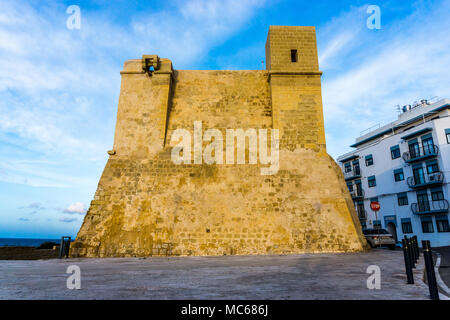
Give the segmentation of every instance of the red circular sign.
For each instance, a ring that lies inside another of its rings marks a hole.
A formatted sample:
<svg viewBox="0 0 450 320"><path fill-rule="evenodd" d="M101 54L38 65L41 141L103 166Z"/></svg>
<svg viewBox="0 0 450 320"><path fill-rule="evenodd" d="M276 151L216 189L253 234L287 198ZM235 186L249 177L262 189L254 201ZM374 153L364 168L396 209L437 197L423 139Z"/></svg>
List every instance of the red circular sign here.
<svg viewBox="0 0 450 320"><path fill-rule="evenodd" d="M375 201L374 201L370 203L370 206L373 211L378 211L380 210L380 206L379 202Z"/></svg>

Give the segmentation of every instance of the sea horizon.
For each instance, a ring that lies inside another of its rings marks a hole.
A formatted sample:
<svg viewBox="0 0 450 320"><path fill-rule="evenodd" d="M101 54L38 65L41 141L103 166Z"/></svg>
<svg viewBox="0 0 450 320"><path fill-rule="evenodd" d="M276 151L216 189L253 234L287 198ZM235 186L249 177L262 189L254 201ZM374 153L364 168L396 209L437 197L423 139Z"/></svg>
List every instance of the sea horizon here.
<svg viewBox="0 0 450 320"><path fill-rule="evenodd" d="M10 238L4 237L6 238L0 238L0 247L11 246L18 246L35 247L40 246L42 243L47 242L54 242L58 244L60 243L61 239L59 238Z"/></svg>

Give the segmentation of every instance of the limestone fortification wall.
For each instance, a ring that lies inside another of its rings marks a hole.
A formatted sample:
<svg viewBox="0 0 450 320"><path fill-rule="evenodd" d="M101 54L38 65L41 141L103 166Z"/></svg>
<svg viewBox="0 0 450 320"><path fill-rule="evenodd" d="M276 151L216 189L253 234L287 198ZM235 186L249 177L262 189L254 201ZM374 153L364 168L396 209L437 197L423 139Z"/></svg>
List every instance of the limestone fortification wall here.
<svg viewBox="0 0 450 320"><path fill-rule="evenodd" d="M311 27L270 27L266 49L267 71L209 71L173 70L171 61L153 56L150 60L156 69L149 73L143 71L146 60L129 60L124 65L114 144L94 198L71 251L72 256L104 257L119 256L266 254L321 252L348 252L365 250L365 241L340 169L326 151L321 98L320 72L318 68L315 30ZM280 129L279 171L272 175L261 175L261 168L268 165L248 163L249 150L246 154L247 164L174 164L170 153L177 142L171 138L176 129L186 129L194 136L194 121L201 121L203 129L219 129L226 137L226 129ZM290 52L297 49L298 61L292 62Z"/></svg>

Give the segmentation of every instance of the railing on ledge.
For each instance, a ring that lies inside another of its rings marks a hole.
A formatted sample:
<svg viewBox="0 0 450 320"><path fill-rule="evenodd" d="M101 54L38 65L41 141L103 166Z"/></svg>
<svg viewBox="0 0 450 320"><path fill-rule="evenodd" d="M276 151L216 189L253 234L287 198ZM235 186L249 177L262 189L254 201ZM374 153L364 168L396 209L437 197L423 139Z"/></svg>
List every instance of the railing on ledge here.
<svg viewBox="0 0 450 320"><path fill-rule="evenodd" d="M403 160L408 163L417 161L431 157L437 156L439 152L439 150L438 146L434 145L430 145L422 146L424 145L419 145L416 149L412 149L408 151L403 153Z"/></svg>
<svg viewBox="0 0 450 320"><path fill-rule="evenodd" d="M344 176L346 180L348 180L361 177L361 173L360 168L353 168L352 170L348 172L344 172Z"/></svg>
<svg viewBox="0 0 450 320"><path fill-rule="evenodd" d="M407 182L409 187L412 188L417 188L426 187L431 185L442 184L444 179L444 175L443 172L437 171L439 172L429 173L423 175L408 177Z"/></svg>
<svg viewBox="0 0 450 320"><path fill-rule="evenodd" d="M364 198L364 190L362 189L355 189L357 190L350 191L350 192L352 199Z"/></svg>
<svg viewBox="0 0 450 320"><path fill-rule="evenodd" d="M436 214L443 213L447 213L449 209L449 203L448 201L444 199L444 200L433 201L429 202L413 203L411 205L411 209L413 213L417 215Z"/></svg>

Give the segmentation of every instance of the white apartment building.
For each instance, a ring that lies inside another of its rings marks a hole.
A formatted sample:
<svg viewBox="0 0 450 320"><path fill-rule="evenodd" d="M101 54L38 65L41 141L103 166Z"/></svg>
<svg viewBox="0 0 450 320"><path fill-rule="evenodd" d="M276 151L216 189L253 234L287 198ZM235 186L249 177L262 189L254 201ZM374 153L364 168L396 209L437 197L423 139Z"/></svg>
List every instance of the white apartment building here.
<svg viewBox="0 0 450 320"><path fill-rule="evenodd" d="M443 99L431 105L426 99L413 106L404 106L397 120L359 137L352 146L356 150L341 156L337 159L342 168L350 192L363 228L385 228L400 241L403 236L417 235L421 246L421 240L429 240L434 247L450 245L449 208L450 191L449 187L450 175L450 99ZM381 209L376 213L370 209L370 202L375 200L380 203Z"/></svg>

